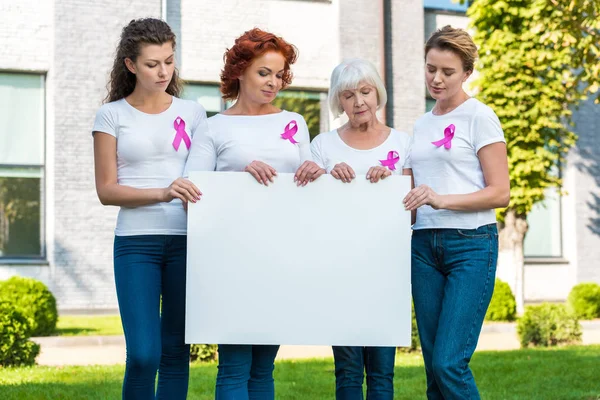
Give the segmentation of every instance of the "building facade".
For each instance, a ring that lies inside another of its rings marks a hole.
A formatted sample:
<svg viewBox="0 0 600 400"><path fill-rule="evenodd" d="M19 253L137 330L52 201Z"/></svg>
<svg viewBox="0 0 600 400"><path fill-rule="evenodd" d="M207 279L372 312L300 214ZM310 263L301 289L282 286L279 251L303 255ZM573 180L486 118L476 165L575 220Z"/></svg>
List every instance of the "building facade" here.
<svg viewBox="0 0 600 400"><path fill-rule="evenodd" d="M411 132L413 123L433 103L426 97L423 73L423 42L430 32L443 25L466 26L465 7L445 0L418 2L406 0L207 0L199 2L193 0L115 1L84 2L73 0L22 0L15 2L0 0L0 231L0 280L13 275L31 276L46 283L56 296L60 309L117 309L112 262L113 231L118 209L101 206L95 194L91 129L95 113L106 94L106 83L121 30L131 19L150 16L166 19L178 36L177 59L182 78L187 82L184 97L200 101L210 114L222 111L227 105L220 98L218 85L224 50L244 31L256 26L276 33L297 46L300 58L293 67L294 82L277 101L310 115L311 136L339 125L341 121L332 119L327 107L327 90L332 69L343 59L353 57L367 58L378 68L388 88L390 101L381 116L397 129ZM525 291L527 300L564 299L575 282L600 281L600 271L596 266L600 257L600 156L591 151L598 140L598 105L586 104L576 116L580 141L564 170L566 196L552 198L531 217L531 232L526 243ZM500 266L499 275L510 281L510 266Z"/></svg>

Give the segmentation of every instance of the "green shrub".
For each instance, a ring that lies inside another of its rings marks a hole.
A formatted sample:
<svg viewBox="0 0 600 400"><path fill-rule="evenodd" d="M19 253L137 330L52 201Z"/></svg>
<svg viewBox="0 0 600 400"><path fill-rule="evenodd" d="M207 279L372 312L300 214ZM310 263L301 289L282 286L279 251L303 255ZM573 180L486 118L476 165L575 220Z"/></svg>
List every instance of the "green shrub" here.
<svg viewBox="0 0 600 400"><path fill-rule="evenodd" d="M34 279L15 276L5 281L0 281L0 299L8 302L14 305L16 309L28 319L31 327L31 336L47 336L51 334L55 331L58 316L55 298L45 285L41 282Z"/></svg>
<svg viewBox="0 0 600 400"><path fill-rule="evenodd" d="M582 283L573 287L568 297L567 306L570 311L576 314L578 318L586 320L597 318L600 318L600 285L593 283Z"/></svg>
<svg viewBox="0 0 600 400"><path fill-rule="evenodd" d="M35 359L40 350L39 345L27 339L31 330L29 320L18 311L15 306L7 302L0 302L0 367L31 365L35 364Z"/></svg>
<svg viewBox="0 0 600 400"><path fill-rule="evenodd" d="M410 347L399 347L398 350L402 352L412 352L416 351L420 349L420 340L418 332L415 313L414 308L414 303L411 308L412 308L411 312L412 316L411 329L411 343Z"/></svg>
<svg viewBox="0 0 600 400"><path fill-rule="evenodd" d="M536 347L546 347L564 344L573 344L580 343L582 334L581 327L577 318L574 314L569 313L565 305L544 303L545 304L527 307L523 316L518 320L517 329L521 345L524 349L530 345Z"/></svg>
<svg viewBox="0 0 600 400"><path fill-rule="evenodd" d="M485 317L485 321L514 321L516 318L516 301L510 287L506 282L496 279L493 295Z"/></svg>
<svg viewBox="0 0 600 400"><path fill-rule="evenodd" d="M209 362L217 360L217 352L218 346L214 344L210 345L204 344L192 344L190 350L190 360L193 362Z"/></svg>

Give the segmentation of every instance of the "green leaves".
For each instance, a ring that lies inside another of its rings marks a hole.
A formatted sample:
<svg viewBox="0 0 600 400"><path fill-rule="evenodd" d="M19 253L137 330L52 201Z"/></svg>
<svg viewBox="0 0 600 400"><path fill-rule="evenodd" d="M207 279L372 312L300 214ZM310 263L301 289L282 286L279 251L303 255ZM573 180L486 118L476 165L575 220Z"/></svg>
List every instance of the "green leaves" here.
<svg viewBox="0 0 600 400"><path fill-rule="evenodd" d="M475 84L480 100L494 109L501 121L507 141L511 184L511 208L519 215L526 215L535 203L544 199L544 189L562 184L557 171L577 138L572 129L572 110L588 93L599 96L600 74L600 3L596 0L509 0L505 1L487 0L474 0L468 11L480 56L477 68L480 74Z"/></svg>

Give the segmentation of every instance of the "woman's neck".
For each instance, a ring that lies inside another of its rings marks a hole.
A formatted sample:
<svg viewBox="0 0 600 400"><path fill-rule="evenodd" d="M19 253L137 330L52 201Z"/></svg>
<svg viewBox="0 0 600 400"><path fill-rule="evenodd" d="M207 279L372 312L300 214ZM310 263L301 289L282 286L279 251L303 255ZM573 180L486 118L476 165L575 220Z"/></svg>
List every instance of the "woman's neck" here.
<svg viewBox="0 0 600 400"><path fill-rule="evenodd" d="M282 111L271 103L262 103L254 102L250 101L242 96L240 96L232 107L226 110L223 114L228 115L264 115L276 113Z"/></svg>
<svg viewBox="0 0 600 400"><path fill-rule="evenodd" d="M391 129L377 120L358 125L353 125L349 122L338 129L338 133L341 139L348 145L356 149L367 150L381 145L390 136Z"/></svg>
<svg viewBox="0 0 600 400"><path fill-rule="evenodd" d="M172 101L172 96L165 92L160 92L156 93L146 92L137 87L130 95L126 97L126 101L134 107L146 112L153 112L151 113L161 112L168 108Z"/></svg>
<svg viewBox="0 0 600 400"><path fill-rule="evenodd" d="M454 96L448 99L444 100L438 100L431 112L435 115L443 115L448 113L452 111L469 99L470 97L466 92L462 91Z"/></svg>

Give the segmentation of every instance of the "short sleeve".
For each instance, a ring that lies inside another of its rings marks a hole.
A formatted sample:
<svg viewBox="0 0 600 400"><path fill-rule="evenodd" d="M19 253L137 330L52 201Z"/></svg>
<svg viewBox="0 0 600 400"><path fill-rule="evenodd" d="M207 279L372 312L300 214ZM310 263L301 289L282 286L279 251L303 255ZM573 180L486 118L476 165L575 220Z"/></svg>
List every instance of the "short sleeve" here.
<svg viewBox="0 0 600 400"><path fill-rule="evenodd" d="M297 119L298 117L299 137L299 143L301 164L308 160L309 161L313 160L311 153L310 142L310 136L308 128L306 122L302 116L298 114Z"/></svg>
<svg viewBox="0 0 600 400"><path fill-rule="evenodd" d="M100 108L97 112L92 131L92 135L96 132L102 132L117 137L118 131L118 117L111 103L107 103L100 107Z"/></svg>
<svg viewBox="0 0 600 400"><path fill-rule="evenodd" d="M480 149L490 144L501 142L506 143L501 125L499 119L490 107L484 106L474 117L471 129L471 140L476 153L478 153Z"/></svg>
<svg viewBox="0 0 600 400"><path fill-rule="evenodd" d="M203 119L196 128L193 136L192 143L185 167L183 177L188 178L190 171L214 171L216 168L217 152L212 133L207 119Z"/></svg>
<svg viewBox="0 0 600 400"><path fill-rule="evenodd" d="M404 151L404 158L403 156L404 162L402 168L405 169L410 169L412 168L411 159L411 152L413 141L413 136L403 132L400 133L403 135Z"/></svg>
<svg viewBox="0 0 600 400"><path fill-rule="evenodd" d="M321 138L322 139L321 135L319 135L315 137L311 143L310 147L313 161L322 168L326 168L324 162L322 154L322 142Z"/></svg>
<svg viewBox="0 0 600 400"><path fill-rule="evenodd" d="M206 125L207 117L206 111L202 105L196 102L194 112L194 117L191 134L193 139L197 131L201 131L207 129Z"/></svg>

